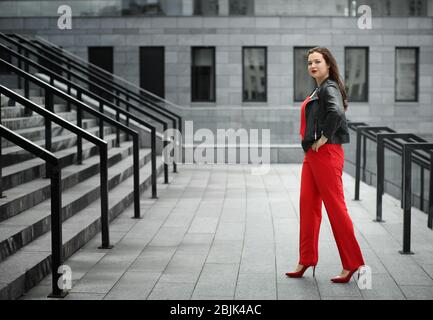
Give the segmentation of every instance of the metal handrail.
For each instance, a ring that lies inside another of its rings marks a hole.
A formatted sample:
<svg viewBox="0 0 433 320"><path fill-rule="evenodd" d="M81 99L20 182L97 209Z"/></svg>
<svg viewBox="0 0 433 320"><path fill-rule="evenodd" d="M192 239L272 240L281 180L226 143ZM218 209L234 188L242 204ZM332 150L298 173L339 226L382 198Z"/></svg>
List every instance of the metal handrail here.
<svg viewBox="0 0 433 320"><path fill-rule="evenodd" d="M366 157L366 138L377 143L377 134L382 132L372 133L370 132L371 130L376 131L382 131L378 128L381 128L389 133L396 132L392 129L387 127L371 127L363 122L352 122L348 121L348 128L353 130L353 131L357 132L356 157L355 165L356 167L355 190L355 195L354 200L359 200L360 176L360 171L361 163L360 159L361 149L361 138L363 138L363 149L362 153L363 163L362 167L363 171L363 178L365 181ZM413 161L424 168L428 168L429 164L429 160L426 155L418 152L414 152ZM391 150L401 155L402 149L403 144L397 141L386 141L386 146ZM427 142L421 138L414 135L415 139L419 142Z"/></svg>
<svg viewBox="0 0 433 320"><path fill-rule="evenodd" d="M52 53L53 48L43 43L36 42L45 47L43 48L35 45L35 43L19 35L15 34L9 35L22 41L36 49L50 56L52 60L48 59L42 55L30 49L0 33L0 37L19 47L20 51L22 49L26 50L40 58L41 58L58 67L61 71L66 72L68 80L73 76L79 80L88 83L109 95L116 100L118 105L122 102L125 106L127 111L131 108L144 115L150 117L154 120L163 124L165 132L167 128L166 123L159 119L130 103L130 99L140 104L144 104L148 108L172 121L174 130L176 127L176 119L178 123L179 131L182 132L182 117L168 110L161 110L160 108L153 106L151 101L143 101L143 97L128 89L116 83L105 74L99 76L92 68L97 67L97 70L102 69L94 65L89 63L88 66L83 66L76 61L64 55L64 51L56 47L54 49L58 51L56 55ZM92 83L86 78L80 76L72 71L74 69L90 77L97 79L116 92L116 95L102 86ZM168 183L168 171L164 163L164 171L165 183ZM173 160L173 172L177 173L177 164ZM54 61L61 61L68 66L66 68ZM120 98L120 93L125 94L125 99ZM168 143L165 139L163 146L166 147Z"/></svg>
<svg viewBox="0 0 433 320"><path fill-rule="evenodd" d="M51 127L51 121L66 129L74 133L79 137L87 140L98 147L100 156L100 177L101 209L101 222L102 248L107 248L111 247L109 241L108 218L108 146L107 142L93 135L88 132L56 115L52 110L52 95L46 94L46 107L42 108L35 103L25 98L0 84L0 95L2 94L12 99L27 108L28 108L44 117L45 121L45 148L47 151L51 151L51 142L52 138ZM48 165L46 169L47 176L50 176L50 168Z"/></svg>
<svg viewBox="0 0 433 320"><path fill-rule="evenodd" d="M430 169L430 184L429 203L432 204L433 192L433 155L431 152L433 149L433 143L422 142L406 143L403 146L404 179L403 180L403 193L404 197L403 206L403 250L399 251L402 254L414 254L410 249L411 239L411 198L412 194L411 190L412 164L411 158L415 149L430 150L431 159L429 167ZM432 224L433 209L430 205L428 216L428 227L431 228Z"/></svg>
<svg viewBox="0 0 433 320"><path fill-rule="evenodd" d="M113 82L113 77L122 80L124 80L114 74L112 74L96 65L82 59L78 57L80 62L67 56L67 52L60 48L48 45L38 40L29 40L18 34L11 34L10 36L18 39L22 41L36 49L41 51L50 56L56 61L60 61L68 65L68 68L77 70L95 78L114 89L118 93L122 93L126 96L133 94L141 101L144 97L139 95L127 88L120 85L120 84ZM181 117L177 114L169 110L163 109L162 110L152 105L152 101L146 100L145 105L154 111L161 114L161 115L169 118L174 117L178 118L179 123L181 126ZM50 52L54 49L57 51L56 54ZM159 97L152 94L152 96L163 99ZM41 45L37 47L35 44ZM142 89L146 92L148 91Z"/></svg>
<svg viewBox="0 0 433 320"><path fill-rule="evenodd" d="M376 206L376 222L384 222L382 219L382 195L384 192L384 149L387 148L395 152L402 157L402 178L401 187L402 191L401 200L401 206L403 210L403 250L399 251L402 254L413 254L410 249L411 219L411 205L412 191L411 187L412 167L412 163L418 164L421 169L421 210L423 210L424 194L424 169L430 170L429 202L427 227L433 230L433 143L430 143L412 133L398 133L387 127L371 127L363 123L349 123L348 128L356 131L357 135L357 142L356 147L357 151L356 162L356 166L357 178L359 178L360 162L361 136L364 136L364 158L365 156L365 147L367 138L377 143L377 188L376 193L377 197ZM430 151L429 155L415 151L419 150ZM402 143L394 140L399 138L406 141ZM359 196L359 186L355 186L355 194L357 190ZM387 131L385 132L374 132L376 131Z"/></svg>
<svg viewBox="0 0 433 320"><path fill-rule="evenodd" d="M31 65L42 71L50 76L50 83L54 84L54 78L68 85L68 93L70 94L71 87L76 90L80 101L82 92L83 93L99 102L99 108L103 113L104 104L116 111L116 120L120 121L120 113L126 116L127 126L128 126L130 118L151 130L152 160L152 198L157 198L156 183L156 153L153 152L156 150L156 129L151 125L142 119L130 113L129 108L133 109L144 115L149 117L163 125L163 130L167 131L167 124L166 122L131 104L127 101L116 96L111 92L100 86L92 83L88 79L77 74L57 64L59 68L68 73L68 79L66 79L60 75L37 63L26 57L16 53L2 44L0 44L0 48L7 51L21 62L26 62L26 66ZM127 104L126 110L123 109L109 101L69 80L71 75L83 82L84 82L95 87L116 99L118 104L120 105L120 101ZM25 49L26 53L30 53L49 62L51 64L56 64L49 59L15 41L0 33L0 38L1 38L15 45L21 49ZM168 185L168 165L164 162L164 182ZM117 144L119 141L119 132L117 129ZM102 126L100 124L100 134L103 134ZM164 146L166 146L168 142L167 143L164 138ZM173 167L176 168L175 162Z"/></svg>
<svg viewBox="0 0 433 320"><path fill-rule="evenodd" d="M63 49L57 45L39 36L35 35L36 41L42 45L48 48L55 48L59 53L63 53L64 57L72 62L77 60L95 69L106 76L113 77L129 86L130 86L151 97L164 103L164 105L169 105L176 108L180 109L184 109L183 107L176 105L171 102L152 93L123 78L122 78L103 69L98 66L91 63L76 55L72 53L67 51L63 51ZM132 93L137 94L129 89L125 87L122 87Z"/></svg>
<svg viewBox="0 0 433 320"><path fill-rule="evenodd" d="M62 208L61 185L61 174L60 159L50 152L45 150L41 147L26 139L0 124L0 138L5 138L9 141L17 145L27 151L44 160L51 166L50 170L51 178L51 184L50 188L51 194L51 247L52 252L51 256L52 278L52 290L51 297L57 297L57 298L66 296L67 292L58 286L58 282L60 278L58 271L63 262L62 226L61 215ZM0 183L1 181L1 160L0 161ZM1 159L1 139L0 140L0 159Z"/></svg>
<svg viewBox="0 0 433 320"><path fill-rule="evenodd" d="M116 121L103 113L103 103L100 101L100 112L86 105L80 100L82 92L91 95L93 94L75 84L77 91L77 98L73 97L28 73L5 61L0 59L0 63L2 63L19 76L23 77L27 82L30 81L47 90L59 97L72 104L77 106L78 119L77 122L80 127L81 121L83 111L87 112L99 119L101 138L103 135L103 121L132 136L133 140L133 155L134 177L134 218L140 218L140 208L139 165L139 136L138 132L119 122L120 113L143 124L148 126L151 130L152 142L151 140L152 170L152 197L156 198L156 131L154 127L146 123L140 119L120 108L114 105L109 106L117 111ZM5 50L20 61L23 61L34 67L50 74L54 75L50 70L27 58L0 44L0 49ZM81 140L77 140L77 146L79 151L78 158L81 159ZM119 143L119 136L116 141Z"/></svg>

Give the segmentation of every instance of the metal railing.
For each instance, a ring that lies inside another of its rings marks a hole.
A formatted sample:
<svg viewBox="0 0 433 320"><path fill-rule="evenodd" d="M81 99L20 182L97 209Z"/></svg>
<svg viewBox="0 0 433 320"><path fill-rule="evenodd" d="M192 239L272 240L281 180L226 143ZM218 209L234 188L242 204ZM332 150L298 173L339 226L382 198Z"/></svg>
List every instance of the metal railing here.
<svg viewBox="0 0 433 320"><path fill-rule="evenodd" d="M423 211L424 195L424 180L425 170L430 170L429 202L427 227L433 229L433 143L429 143L423 139L411 133L398 133L389 127L379 126L369 126L362 122L352 122L348 121L348 128L356 132L356 149L355 164L356 168L355 189L355 200L359 200L359 195L361 175L361 152L363 161L362 166L364 181L367 158L366 155L366 147L367 139L376 143L377 184L376 197L376 217L375 222L385 222L382 218L382 197L384 193L385 148L401 156L402 165L401 188L401 207L403 210L403 250L399 251L402 254L413 254L410 249L411 239L411 218L412 196L411 179L412 181L412 163L419 165L421 170L420 174L421 178L420 206ZM430 151L430 154L418 151L426 151ZM405 142L400 142L395 139L400 139Z"/></svg>
<svg viewBox="0 0 433 320"><path fill-rule="evenodd" d="M12 44L16 45L20 50L24 50L26 54L36 55L39 59L43 59L56 67L60 71L65 73L68 80L76 79L94 87L99 91L113 99L119 107L123 104L127 112L131 109L145 116L149 117L153 120L162 124L165 133L167 126L166 122L146 111L142 108L131 103L132 100L139 105L144 107L171 121L174 129L178 128L181 133L182 129L182 118L177 114L165 109L161 109L148 99L143 100L143 97L133 92L117 83L113 82L115 75L107 72L101 73L102 69L95 65L85 62L86 65L68 57L66 53L57 47L50 46L37 40L30 41L23 37L15 34L8 36L0 34L0 37ZM168 165L164 163L164 183L168 183ZM175 161L173 161L173 172L177 172L177 166ZM90 77L92 80L96 80L103 85L96 84L85 77ZM165 138L162 146L167 147L168 142ZM23 43L37 50L37 52L21 44ZM84 77L72 71L75 70L86 76ZM12 37L18 39L20 42L13 41ZM124 98L120 97L123 93ZM171 135L170 139L175 138Z"/></svg>
<svg viewBox="0 0 433 320"><path fill-rule="evenodd" d="M99 105L99 110L103 113L105 107L110 107L116 111L116 120L120 122L120 113L126 117L126 126L129 126L129 118L151 130L151 139L152 159L151 163L152 167L152 198L157 198L156 163L156 128L139 117L131 113L130 109L134 110L142 114L163 125L163 130L167 131L167 123L151 114L130 103L126 100L118 97L108 90L75 73L32 50L24 46L20 43L0 33L0 38L18 47L18 49L24 51L27 55L31 54L40 59L42 59L59 69L59 70L68 73L66 78L33 61L28 57L18 54L0 43L0 49L4 50L14 57L18 59L20 64L25 62L25 66L31 66L46 74L50 77L50 83L54 86L54 79L66 85L68 94L71 94L72 89L76 90L76 95L79 100L83 100L83 94L97 101ZM99 95L71 81L71 78L75 78L103 92L116 100L118 104L113 104L112 102L105 99ZM164 161L164 182L168 184L168 165ZM120 102L126 103L126 110L120 107ZM117 129L117 141L119 141L119 132ZM100 123L100 131L103 131L102 126ZM166 141L164 141L164 146L166 145Z"/></svg>
<svg viewBox="0 0 433 320"><path fill-rule="evenodd" d="M62 226L61 214L62 210L61 183L61 174L60 159L50 152L45 150L39 146L24 138L0 124L0 186L1 184L2 176L1 153L1 137L13 143L36 156L46 161L46 162L50 167L50 174L51 184L50 188L51 200L51 248L52 254L51 258L52 276L52 292L49 297L64 297L68 293L64 291L57 285L60 277L58 270L63 263Z"/></svg>
<svg viewBox="0 0 433 320"><path fill-rule="evenodd" d="M44 89L49 92L54 95L63 99L73 105L77 106L77 125L81 128L82 120L82 116L83 112L87 112L98 119L100 128L99 129L101 137L103 139L103 125L106 123L132 136L133 142L133 155L134 187L134 218L140 218L139 159L139 151L140 145L138 132L126 126L118 121L119 115L122 112L125 116L143 123L145 122L125 111L114 106L110 106L118 112L115 120L103 113L103 104L101 103L99 111L84 104L80 99L75 98L30 74L5 61L0 58L1 63L18 76L24 78L27 82L31 82ZM147 125L151 128L152 138L152 147L151 151L152 155L152 196L156 198L156 135L154 127ZM14 57L38 69L51 73L51 71L40 65L16 53L12 50L0 44L0 50L4 50ZM79 138L77 142L78 156L78 164L82 162L82 142ZM87 90L81 89L76 85L78 98L83 93L88 94ZM117 144L120 144L119 135L117 135ZM52 99L52 97L47 98Z"/></svg>
<svg viewBox="0 0 433 320"><path fill-rule="evenodd" d="M72 63L79 65L90 67L101 75L112 81L112 79L118 80L117 85L121 87L128 92L136 95L144 99L148 102L152 104L156 101L160 102L159 106L163 106L165 107L170 106L181 110L185 108L174 104L169 101L150 92L125 79L110 73L102 68L89 62L78 56L68 51L64 50L59 46L41 37L36 35L34 41L44 47L50 49L56 49L58 53L62 55L65 59ZM134 89L141 93L137 95L137 93L127 87L135 88ZM119 82L123 83L122 86ZM16 34L11 36L17 36Z"/></svg>
<svg viewBox="0 0 433 320"><path fill-rule="evenodd" d="M79 138L83 138L98 147L100 159L100 183L101 205L101 231L102 241L101 248L111 248L109 237L108 216L108 144L103 140L93 135L88 132L56 115L53 111L53 94L48 89L46 90L45 109L39 106L33 102L5 87L0 84L0 95L2 94L37 113L44 117L45 121L45 150L51 152L51 144L52 140L51 123L53 122L77 135ZM51 168L47 163L46 171L46 175L48 178L51 174L50 172ZM0 188L0 194L3 192ZM0 58L0 64L2 61ZM0 177L2 176L0 172Z"/></svg>

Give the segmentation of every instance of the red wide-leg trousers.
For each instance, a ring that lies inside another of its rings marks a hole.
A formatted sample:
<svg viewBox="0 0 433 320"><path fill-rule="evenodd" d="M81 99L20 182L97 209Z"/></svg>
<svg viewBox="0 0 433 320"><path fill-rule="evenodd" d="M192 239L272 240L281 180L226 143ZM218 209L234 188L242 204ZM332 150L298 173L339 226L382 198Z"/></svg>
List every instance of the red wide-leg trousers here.
<svg viewBox="0 0 433 320"><path fill-rule="evenodd" d="M300 257L299 264L306 265L316 265L318 261L318 245L319 233L322 215L322 201L323 201L328 215L331 226L337 245L343 267L346 270L354 270L365 264L358 242L355 237L353 224L347 210L344 196L342 180L342 173L344 162L344 150L341 144L325 144L316 152L310 148L305 155L302 168L300 196Z"/></svg>

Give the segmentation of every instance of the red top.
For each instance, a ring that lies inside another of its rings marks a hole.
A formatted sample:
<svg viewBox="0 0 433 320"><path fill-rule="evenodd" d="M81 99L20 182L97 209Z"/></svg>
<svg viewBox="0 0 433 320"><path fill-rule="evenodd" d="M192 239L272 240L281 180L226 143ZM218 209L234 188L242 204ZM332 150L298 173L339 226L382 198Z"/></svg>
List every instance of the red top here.
<svg viewBox="0 0 433 320"><path fill-rule="evenodd" d="M302 138L302 141L304 138L306 124L305 113L305 108L307 104L310 100L310 96L308 96L304 101L301 106L301 121L300 130L300 134Z"/></svg>

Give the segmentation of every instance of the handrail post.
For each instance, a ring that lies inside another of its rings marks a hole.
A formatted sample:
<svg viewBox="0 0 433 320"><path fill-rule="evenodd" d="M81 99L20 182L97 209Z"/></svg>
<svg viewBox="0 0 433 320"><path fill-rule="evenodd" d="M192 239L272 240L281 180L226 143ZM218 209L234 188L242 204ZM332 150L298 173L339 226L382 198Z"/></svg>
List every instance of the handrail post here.
<svg viewBox="0 0 433 320"><path fill-rule="evenodd" d="M130 127L129 126L129 117L126 117L126 126ZM126 110L129 114L130 110L129 105L128 103L126 106ZM129 97L130 96L126 95L126 101L129 103ZM129 135L128 136L129 138Z"/></svg>
<svg viewBox="0 0 433 320"><path fill-rule="evenodd" d="M61 171L59 165L53 166L49 165L53 167L50 170L51 174L51 227L52 269L52 293L47 297L56 298L63 298L68 294L60 286L59 280L60 278L59 269L63 262L63 254L62 231L62 210L61 177Z"/></svg>
<svg viewBox="0 0 433 320"><path fill-rule="evenodd" d="M420 210L423 211L424 211L424 170L422 166L420 166L420 171L421 169L420 176L420 180L421 178L420 185Z"/></svg>
<svg viewBox="0 0 433 320"><path fill-rule="evenodd" d="M104 123L102 118L99 118L99 137L102 139L104 139ZM104 113L104 106L101 100L99 103L99 112Z"/></svg>
<svg viewBox="0 0 433 320"><path fill-rule="evenodd" d="M412 152L417 149L420 150L430 150L430 155L433 148L433 143L423 142L410 142L403 144L403 160L404 174L403 189L404 198L403 207L404 211L403 224L403 250L398 252L402 254L413 254L410 249L410 245L411 241L410 237L411 235L411 202L412 194L411 190L412 164ZM432 169L432 157L430 160L430 169ZM430 192L431 190L431 182L430 180ZM430 176L432 175L430 170Z"/></svg>
<svg viewBox="0 0 433 320"><path fill-rule="evenodd" d="M360 125L356 127L356 166L355 189L355 200L359 200L360 182L360 173L361 151L361 138L363 138L363 177L365 181L366 179L365 172L367 159L366 156L366 141L367 137L363 131L374 131L385 130L389 132L393 132L395 131L387 127L381 126L376 126Z"/></svg>
<svg viewBox="0 0 433 320"><path fill-rule="evenodd" d="M47 118L44 119L45 125L45 148L46 150L51 152L52 150L52 125L51 121ZM53 97L51 93L46 89L45 92L45 108L50 111L52 112L53 110ZM45 179L46 178L50 178L51 176L51 166L50 166L47 161L45 168L46 167Z"/></svg>
<svg viewBox="0 0 433 320"><path fill-rule="evenodd" d="M100 153L100 183L101 205L101 231L102 243L99 249L110 249L114 247L110 245L109 232L109 218L108 195L108 164L107 160L108 154L108 145L104 144L99 147Z"/></svg>
<svg viewBox="0 0 433 320"><path fill-rule="evenodd" d="M152 197L153 199L157 199L157 182L156 161L156 129L152 127L151 132L151 175L152 193Z"/></svg>
<svg viewBox="0 0 433 320"><path fill-rule="evenodd" d="M77 165L81 165L82 163L83 154L82 151L82 138L79 136L77 136ZM77 114L77 126L81 128L82 128L82 121L83 113L81 107L77 106L76 110ZM77 99L81 101L82 96L81 91L78 91L77 94Z"/></svg>
<svg viewBox="0 0 433 320"><path fill-rule="evenodd" d="M428 217L428 228L433 229L433 152L430 152L430 165L429 184L429 198Z"/></svg>
<svg viewBox="0 0 433 320"><path fill-rule="evenodd" d="M403 193L404 197L403 204L403 250L399 251L402 254L413 254L410 249L411 237L411 182L412 172L411 174L412 164L412 150L409 145L403 144L403 174L404 172L403 181Z"/></svg>
<svg viewBox="0 0 433 320"><path fill-rule="evenodd" d="M25 98L29 99L29 83L28 79L25 79L24 82L24 94ZM29 67L28 63L25 63L24 67L24 71L28 73L29 71ZM29 56L27 51L24 52L24 57L28 58Z"/></svg>
<svg viewBox="0 0 433 320"><path fill-rule="evenodd" d="M117 126L116 131L116 147L120 147L120 130ZM116 111L116 121L119 122L120 122L120 113L117 109Z"/></svg>
<svg viewBox="0 0 433 320"><path fill-rule="evenodd" d="M163 150L164 164L163 163L164 171L164 184L168 184L169 183L168 170L168 164L167 162L170 155L169 156L168 154L166 158L164 152L167 153L166 150L167 150L166 146L168 145L167 136L168 135L167 130L167 125L165 122L163 125L164 134L163 141Z"/></svg>
<svg viewBox="0 0 433 320"><path fill-rule="evenodd" d="M390 133L378 133L376 137L377 143L377 178L376 201L376 218L375 222L386 222L382 218L382 197L384 193L384 167L385 169L384 160L384 154L385 146L384 139L408 138L414 135L410 133L400 133L392 132ZM401 185L401 189L403 190L403 175L402 173ZM401 208L403 208L403 198L401 198ZM403 154L402 156L402 171L403 173ZM403 196L403 191L401 192L402 196Z"/></svg>
<svg viewBox="0 0 433 320"><path fill-rule="evenodd" d="M376 217L375 222L386 222L382 218L382 197L384 193L384 140L380 133L377 136L377 177L376 200Z"/></svg>
<svg viewBox="0 0 433 320"><path fill-rule="evenodd" d="M23 85L22 84L22 80L24 80L20 77L18 77L17 80L18 89L22 89ZM17 57L18 67L20 69L22 69L22 63L21 59L18 59ZM22 54L22 50L21 47L18 47L18 54L20 55Z"/></svg>
<svg viewBox="0 0 433 320"><path fill-rule="evenodd" d="M67 87L67 92L70 96L71 94L71 87L69 84ZM70 111L71 111L71 105L69 101L67 101L67 110ZM72 73L68 72L67 77L67 78L70 82L71 78L71 74ZM71 70L71 68L69 64L67 66L68 70Z"/></svg>
<svg viewBox="0 0 433 320"><path fill-rule="evenodd" d="M3 193L3 186L2 169L3 166L2 161L2 139L0 136L0 198L4 198L6 197ZM0 110L0 125L2 121L1 109ZM1 107L1 93L0 95L0 109Z"/></svg>
<svg viewBox="0 0 433 320"><path fill-rule="evenodd" d="M359 200L360 184L360 172L361 152L361 144L362 130L364 126L360 126L356 128L356 158L355 165L356 163L355 183L355 195L354 200Z"/></svg>
<svg viewBox="0 0 433 320"><path fill-rule="evenodd" d="M139 148L140 146L139 135L137 132L137 134L133 136L133 172L134 178L133 176L134 190L134 218L136 219L140 219L140 177L139 154Z"/></svg>

